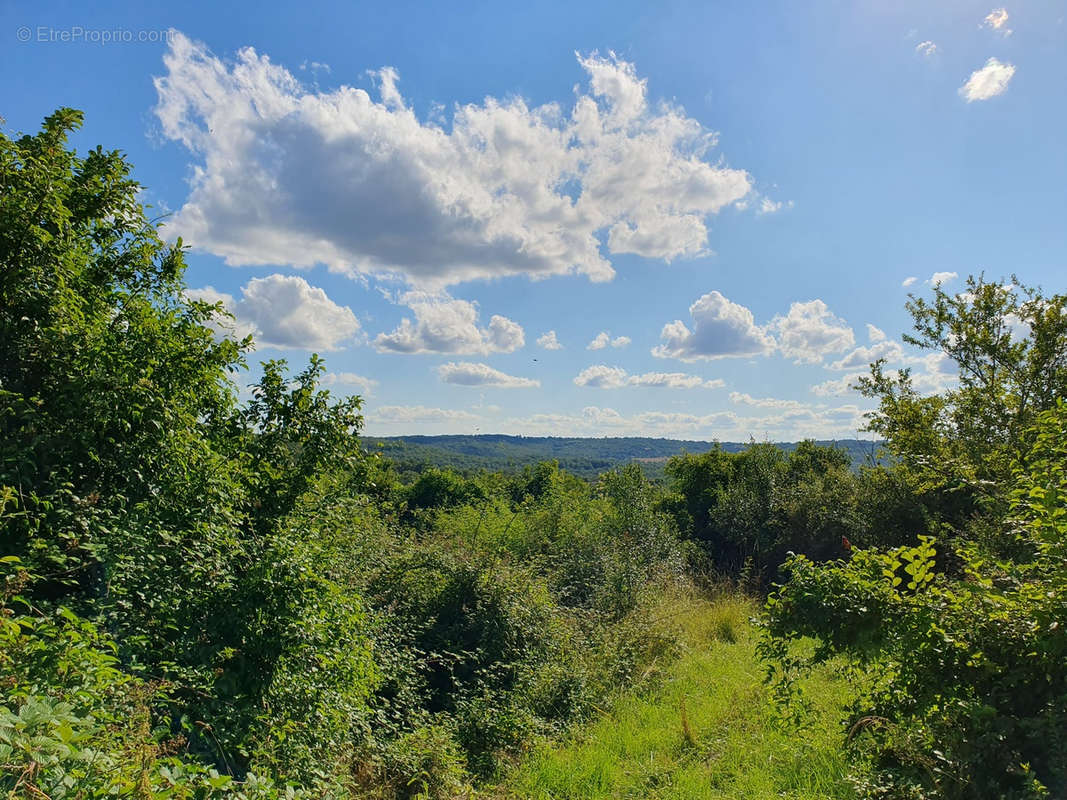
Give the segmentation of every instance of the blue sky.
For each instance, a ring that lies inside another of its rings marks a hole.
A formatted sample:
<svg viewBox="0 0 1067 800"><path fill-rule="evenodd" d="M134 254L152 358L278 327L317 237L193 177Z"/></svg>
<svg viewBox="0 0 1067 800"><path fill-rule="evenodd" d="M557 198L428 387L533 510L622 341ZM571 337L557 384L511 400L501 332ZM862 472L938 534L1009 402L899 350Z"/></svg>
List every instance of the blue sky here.
<svg viewBox="0 0 1067 800"><path fill-rule="evenodd" d="M955 288L972 272L1064 290L1067 220L1067 26L1062 2L903 2L416 4L309 3L277 8L261 3L6 3L0 12L2 108L8 134L33 131L56 106L76 106L87 114L75 145L117 147L128 154L149 203L168 215L165 233L191 245L187 278L193 296L222 300L260 341L255 359L281 356L298 366L314 350L326 356L331 391L364 394L368 433L516 433L546 435L644 435L712 439L855 436L869 403L846 387L873 357L911 370L924 391L952 386L950 365L902 345L907 292L927 293L932 280Z"/></svg>

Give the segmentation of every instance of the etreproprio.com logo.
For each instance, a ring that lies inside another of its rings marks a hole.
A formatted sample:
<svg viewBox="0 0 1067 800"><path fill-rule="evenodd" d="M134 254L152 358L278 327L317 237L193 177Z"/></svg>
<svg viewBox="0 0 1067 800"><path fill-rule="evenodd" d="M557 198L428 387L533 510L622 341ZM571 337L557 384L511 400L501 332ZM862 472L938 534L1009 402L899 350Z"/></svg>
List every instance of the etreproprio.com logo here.
<svg viewBox="0 0 1067 800"><path fill-rule="evenodd" d="M161 43L169 42L174 33L173 29L94 28L75 25L67 27L43 26L24 26L16 28L16 40L23 43L64 44L102 44Z"/></svg>

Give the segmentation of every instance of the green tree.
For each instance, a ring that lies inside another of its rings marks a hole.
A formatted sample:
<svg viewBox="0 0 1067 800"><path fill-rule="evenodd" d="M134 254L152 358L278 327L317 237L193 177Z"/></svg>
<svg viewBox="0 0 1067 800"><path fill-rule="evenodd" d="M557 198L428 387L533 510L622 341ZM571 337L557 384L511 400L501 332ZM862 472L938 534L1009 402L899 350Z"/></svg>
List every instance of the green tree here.
<svg viewBox="0 0 1067 800"><path fill-rule="evenodd" d="M112 515L143 504L166 505L173 518L185 516L189 502L202 495L220 465L211 440L231 411L234 392L224 376L240 367L246 343L215 339L204 324L214 312L207 304L186 302L180 292L184 266L180 242L170 247L161 241L137 200L138 187L120 153L97 148L81 159L65 147L67 132L81 124L81 113L64 108L48 118L39 134L14 141L0 136L0 396L0 485L13 488L19 512L4 519L9 551L18 554L43 578L37 592L56 597L72 586L96 590L107 577L95 569Z"/></svg>
<svg viewBox="0 0 1067 800"><path fill-rule="evenodd" d="M4 628L17 654L52 653L43 632L58 641L73 637L80 650L108 650L83 662L123 670L114 685L153 679L161 692L144 706L146 715L168 703L164 729L187 715L205 724L185 731L193 751L224 769L242 772L258 760L273 773L304 777L321 768L321 753L354 743L363 702L374 680L359 595L316 570L329 555L301 521L330 487L359 481L359 398L336 403L315 385L323 364L316 358L290 387L282 363L268 362L252 403L240 409L232 379L253 343L217 337L209 324L222 307L189 300L184 292L182 243L165 244L137 198L140 189L121 153L96 148L81 158L67 147L67 136L81 124L81 113L64 108L47 118L40 132L14 140L0 136L0 556L18 565L17 588L1 595L19 608L19 616ZM61 657L30 683L23 662L0 659L0 686L30 686L36 708L58 708L70 662ZM260 724L268 706L302 733L281 736ZM17 717L32 699L23 694L9 711ZM339 470L349 475L344 481L327 474Z"/></svg>
<svg viewBox="0 0 1067 800"><path fill-rule="evenodd" d="M971 276L964 291L954 295L935 285L930 301L913 295L906 306L914 322L914 332L903 337L907 343L945 356L958 371L958 386L939 394L924 396L915 387L908 369L889 375L882 360L872 365L872 374L857 383L862 394L879 400L879 410L870 416L868 429L883 436L891 454L919 476L926 487L955 490L959 515L983 500L994 499L1003 507L1004 489L1010 479L1013 465L1028 452L1033 419L1067 395L1067 294L1047 295L1014 279L1003 284Z"/></svg>

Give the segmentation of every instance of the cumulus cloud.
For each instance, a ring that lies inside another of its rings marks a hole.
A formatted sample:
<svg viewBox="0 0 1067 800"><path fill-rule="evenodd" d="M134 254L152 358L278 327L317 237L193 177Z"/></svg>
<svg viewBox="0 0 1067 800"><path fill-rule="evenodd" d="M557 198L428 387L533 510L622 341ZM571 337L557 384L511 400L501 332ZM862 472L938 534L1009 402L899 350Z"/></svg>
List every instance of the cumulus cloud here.
<svg viewBox="0 0 1067 800"><path fill-rule="evenodd" d="M762 408L770 408L794 410L808 408L805 404L792 400L773 398L757 398L747 393L733 392L729 396L732 403Z"/></svg>
<svg viewBox="0 0 1067 800"><path fill-rule="evenodd" d="M677 389L702 388L720 388L726 384L722 379L714 379L706 380L694 375L677 372L649 372L644 374L629 376L628 385L647 387Z"/></svg>
<svg viewBox="0 0 1067 800"><path fill-rule="evenodd" d="M845 321L832 314L822 300L817 299L807 302L793 302L787 315L776 317L769 326L776 336L779 349L786 357L791 358L797 363L817 363L827 354L840 352L854 345L854 333Z"/></svg>
<svg viewBox="0 0 1067 800"><path fill-rule="evenodd" d="M692 330L679 319L665 325L661 333L662 344L651 350L654 356L662 358L675 358L685 361L706 360L730 357L739 357L770 354L776 346L773 336L755 323L752 313L748 308L730 301L716 290L696 300L689 309L693 322Z"/></svg>
<svg viewBox="0 0 1067 800"><path fill-rule="evenodd" d="M470 423L481 419L476 415L465 411L422 406L400 406L393 405L376 408L366 415L368 424L374 423L399 424L454 422Z"/></svg>
<svg viewBox="0 0 1067 800"><path fill-rule="evenodd" d="M832 397L848 395L855 391L853 387L860 378L870 374L865 372L855 372L836 379L830 379L810 387L810 391L817 396L824 397Z"/></svg>
<svg viewBox="0 0 1067 800"><path fill-rule="evenodd" d="M423 287L436 288L468 280L522 274L537 278L575 272L598 282L614 277L609 255L627 252L667 261L707 253L709 219L725 207L740 202L752 192L752 177L712 155L718 138L675 104L650 102L646 83L631 64L611 54L577 56L586 81L567 110L557 104L531 106L519 96L454 107L449 119L420 119L399 94L397 71L387 66L375 72L377 97L349 85L326 91L306 87L292 73L251 48L240 49L232 63L217 57L200 43L174 31L164 58L165 74L154 80L159 100L155 110L163 136L184 146L195 158L191 192L170 226L196 249L217 254L233 265L286 264L302 268L321 263L339 272L398 274Z"/></svg>
<svg viewBox="0 0 1067 800"><path fill-rule="evenodd" d="M935 352L917 356L913 356L907 359L913 386L919 392L925 394L941 393L955 386L958 381L958 374L953 369L953 365L950 358L944 352Z"/></svg>
<svg viewBox="0 0 1067 800"><path fill-rule="evenodd" d="M1003 93L1006 89L1015 72L1015 66L1009 63L1002 63L998 59L991 57L982 68L974 71L958 92L967 103L971 102L990 99Z"/></svg>
<svg viewBox="0 0 1067 800"><path fill-rule="evenodd" d="M594 365L585 369L572 380L577 385L598 388L618 388L626 385L627 371L620 367L612 367L605 365Z"/></svg>
<svg viewBox="0 0 1067 800"><path fill-rule="evenodd" d="M607 331L602 331L587 345L586 349L591 350L598 350L606 348L608 346L610 339L610 335Z"/></svg>
<svg viewBox="0 0 1067 800"><path fill-rule="evenodd" d="M646 411L625 416L614 409L591 406L584 408L580 414L540 414L507 419L507 428L528 435L639 435L727 441L744 441L752 437L783 441L795 441L802 438L831 438L855 437L864 423L863 409L853 404L830 407L822 405L807 406L797 403L787 408L770 408L768 414L761 416L742 415L730 410L702 415L680 412Z"/></svg>
<svg viewBox="0 0 1067 800"><path fill-rule="evenodd" d="M958 278L958 273L953 271L942 271L933 273L927 282L932 286L938 286Z"/></svg>
<svg viewBox="0 0 1067 800"><path fill-rule="evenodd" d="M938 46L932 41L927 40L917 44L915 49L917 53L925 57L932 57L938 50Z"/></svg>
<svg viewBox="0 0 1067 800"><path fill-rule="evenodd" d="M594 339L589 342L586 349L591 350L600 350L610 346L614 348L623 348L629 345L632 341L629 337L623 336L612 338L609 332L605 331L601 331Z"/></svg>
<svg viewBox="0 0 1067 800"><path fill-rule="evenodd" d="M886 339L868 346L858 347L846 354L842 358L827 365L829 369L840 370L853 370L865 368L875 361L882 359L893 361L898 361L904 358L904 351L902 346L898 341Z"/></svg>
<svg viewBox="0 0 1067 800"><path fill-rule="evenodd" d="M506 374L483 363L461 363L451 362L437 367L436 371L443 382L462 386L508 388L531 388L540 386L540 381Z"/></svg>
<svg viewBox="0 0 1067 800"><path fill-rule="evenodd" d="M810 387L813 394L825 397L845 395L853 391L852 387L860 377L869 375L868 366L878 360L885 360L884 371L888 377L895 379L903 368L908 368L913 388L921 394L940 393L952 387L959 380L951 360L944 352L931 352L907 351L899 341L886 338L881 330L869 325L871 346L856 348L837 361L824 365L829 369L851 372L839 378L828 380Z"/></svg>
<svg viewBox="0 0 1067 800"><path fill-rule="evenodd" d="M868 334L868 338L871 343L878 343L884 341L887 337L884 331L871 323L867 323L866 326Z"/></svg>
<svg viewBox="0 0 1067 800"><path fill-rule="evenodd" d="M931 394L944 392L956 384L958 377L951 369L950 359L942 352L927 353L922 355L906 354L900 346L891 342L883 342L884 349L880 352L869 350L861 353L857 351L853 358L847 359L853 368L867 367L871 361L884 356L889 364L897 367L885 369L885 374L891 379L896 379L902 367L907 367L913 388L920 394ZM854 387L860 378L869 376L869 371L856 371L838 378L828 380L810 387L810 391L817 396L826 397L842 396L856 393ZM866 365L860 362L868 358Z"/></svg>
<svg viewBox="0 0 1067 800"><path fill-rule="evenodd" d="M550 330L539 337L536 341L537 345L547 350L558 350L563 349L563 345L558 340L556 332L554 330Z"/></svg>
<svg viewBox="0 0 1067 800"><path fill-rule="evenodd" d="M320 385L327 388L336 387L354 387L360 389L363 396L370 396L375 388L379 385L379 381L351 372L328 372L323 375L319 381Z"/></svg>
<svg viewBox="0 0 1067 800"><path fill-rule="evenodd" d="M484 354L495 352L512 352L525 345L524 331L518 323L499 315L491 316L488 327L478 327L478 305L469 301L455 299L447 295L421 292L407 292L400 299L414 314L414 321L405 317L393 332L379 334L374 341L375 348L381 352L407 353Z"/></svg>
<svg viewBox="0 0 1067 800"><path fill-rule="evenodd" d="M856 436L863 424L864 409L854 404L831 406L820 403L808 405L798 403L785 407L753 407L754 413L740 413L730 410L701 414L653 410L624 414L610 407L587 406L576 412L538 413L507 418L478 415L469 412L421 406L386 406L367 414L367 430L377 434L389 433L400 434L427 431L442 433L471 433L493 426L517 435L602 436L637 435L727 441L745 441L753 438L777 441L794 441L804 438L830 439Z"/></svg>
<svg viewBox="0 0 1067 800"><path fill-rule="evenodd" d="M612 367L605 365L593 365L584 370L572 380L576 385L595 388L614 389L629 386L675 389L710 388L718 388L724 385L722 379L706 380L698 376L679 372L650 372L637 375L629 375L626 370L620 367Z"/></svg>
<svg viewBox="0 0 1067 800"><path fill-rule="evenodd" d="M184 290L186 297L190 300L208 303L213 305L221 304L229 316L223 315L215 315L206 324L221 337L226 337L240 340L250 335L256 335L257 331L254 325L246 320L239 320L235 318L236 302L231 294L218 291L211 285L203 287Z"/></svg>
<svg viewBox="0 0 1067 800"><path fill-rule="evenodd" d="M998 32L1005 36L1010 36L1012 31L1007 25L1009 15L1006 9L1002 7L992 10L983 20L982 25L987 28Z"/></svg>
<svg viewBox="0 0 1067 800"><path fill-rule="evenodd" d="M919 279L913 275L909 277L905 278L901 285L904 287L909 287L915 283Z"/></svg>
<svg viewBox="0 0 1067 800"><path fill-rule="evenodd" d="M234 335L254 334L258 345L278 348L328 351L337 349L360 331L360 324L351 309L334 303L321 288L313 287L302 277L275 274L261 278L254 278L243 287L241 297L237 299L210 286L186 291L189 298L220 303L237 319L218 321L217 326Z"/></svg>

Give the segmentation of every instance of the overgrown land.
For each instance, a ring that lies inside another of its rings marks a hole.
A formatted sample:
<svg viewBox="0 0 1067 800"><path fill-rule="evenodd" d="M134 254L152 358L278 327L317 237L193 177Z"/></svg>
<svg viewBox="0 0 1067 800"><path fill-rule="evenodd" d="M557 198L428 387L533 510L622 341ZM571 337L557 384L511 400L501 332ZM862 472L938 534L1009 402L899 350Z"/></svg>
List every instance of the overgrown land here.
<svg viewBox="0 0 1067 800"><path fill-rule="evenodd" d="M878 402L868 431L884 441L884 458L855 470L849 452L804 441L788 452L767 443L672 457L654 483L635 464L580 478L550 460L509 471L398 468L361 440L360 398L336 399L319 386L320 359L292 371L281 360L262 363L252 399L240 403L230 376L247 367L253 341L220 337L212 323L223 309L185 296L183 248L160 241L121 154L100 149L78 156L66 144L81 114L60 109L33 135L0 139L0 785L5 798L929 798L1056 798L1067 793L1067 300L1009 280L969 279L967 291L911 298L912 345L947 354L959 370L958 388L936 395L917 394L908 376L875 363L857 389Z"/></svg>

